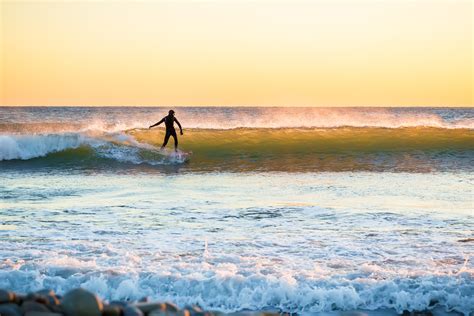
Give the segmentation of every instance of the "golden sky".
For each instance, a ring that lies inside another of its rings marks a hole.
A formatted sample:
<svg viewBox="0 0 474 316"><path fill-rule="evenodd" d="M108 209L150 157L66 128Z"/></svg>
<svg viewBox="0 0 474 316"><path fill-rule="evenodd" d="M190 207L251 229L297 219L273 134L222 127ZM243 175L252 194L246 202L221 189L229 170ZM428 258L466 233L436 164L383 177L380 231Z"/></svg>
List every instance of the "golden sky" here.
<svg viewBox="0 0 474 316"><path fill-rule="evenodd" d="M239 1L235 0L207 1L70 0L50 1L0 0L0 100L2 105L262 105L297 106L473 106L473 6L471 0L387 0Z"/></svg>

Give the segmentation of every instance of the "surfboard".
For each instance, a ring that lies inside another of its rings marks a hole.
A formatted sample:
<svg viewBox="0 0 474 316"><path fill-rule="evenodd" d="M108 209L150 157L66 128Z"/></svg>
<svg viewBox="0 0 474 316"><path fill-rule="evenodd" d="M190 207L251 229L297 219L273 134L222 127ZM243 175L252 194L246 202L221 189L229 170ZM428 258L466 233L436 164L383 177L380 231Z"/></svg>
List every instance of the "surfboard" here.
<svg viewBox="0 0 474 316"><path fill-rule="evenodd" d="M192 153L193 152L187 152L179 150L177 151L172 151L169 155L170 158L182 162L186 162L190 160Z"/></svg>
<svg viewBox="0 0 474 316"><path fill-rule="evenodd" d="M147 148L148 150L152 150L154 153L164 157L170 161L173 162L179 163L188 162L192 156L192 152L188 152L184 151L178 149L178 151L175 151L171 149L163 149L155 147L154 149Z"/></svg>
<svg viewBox="0 0 474 316"><path fill-rule="evenodd" d="M183 163L189 161L192 155L192 152L187 152L179 149L175 152L173 146L170 148L166 148L162 149L151 144L146 143L137 141L134 137L135 136L124 133L119 133L111 136L114 136L108 141L114 144L121 146L134 147L139 149L140 151L139 155L143 158L148 161L157 159L161 160L164 159L171 163Z"/></svg>

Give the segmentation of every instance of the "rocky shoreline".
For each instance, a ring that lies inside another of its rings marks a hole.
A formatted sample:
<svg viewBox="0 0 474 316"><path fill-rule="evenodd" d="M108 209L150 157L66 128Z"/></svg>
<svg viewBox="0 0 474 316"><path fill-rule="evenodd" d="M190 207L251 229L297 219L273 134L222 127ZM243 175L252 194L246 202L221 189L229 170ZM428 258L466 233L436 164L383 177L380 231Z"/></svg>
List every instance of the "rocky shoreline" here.
<svg viewBox="0 0 474 316"><path fill-rule="evenodd" d="M222 313L204 311L197 306L191 306L181 309L171 303L150 302L145 299L138 302L134 302L114 301L108 302L100 300L96 295L82 288L78 288L70 291L63 296L57 294L51 290L43 290L25 295L15 293L11 291L0 289L0 316L209 316L218 315ZM279 313L255 313L259 315L279 315Z"/></svg>
<svg viewBox="0 0 474 316"><path fill-rule="evenodd" d="M373 311L356 310L352 311L336 311L321 313L310 313L306 312L293 314L276 311L251 311L228 314L212 311L203 311L199 306L188 306L181 309L169 302L151 302L145 298L137 302L127 301L103 301L95 294L81 288L77 288L68 292L63 296L57 294L52 290L45 289L40 291L29 293L25 295L6 290L0 288L0 316L225 316L312 316L316 315L329 316L378 316L382 315L391 316L409 316L462 315L456 312L447 312L440 310L433 312L428 310L422 311L405 311L400 314L393 310Z"/></svg>

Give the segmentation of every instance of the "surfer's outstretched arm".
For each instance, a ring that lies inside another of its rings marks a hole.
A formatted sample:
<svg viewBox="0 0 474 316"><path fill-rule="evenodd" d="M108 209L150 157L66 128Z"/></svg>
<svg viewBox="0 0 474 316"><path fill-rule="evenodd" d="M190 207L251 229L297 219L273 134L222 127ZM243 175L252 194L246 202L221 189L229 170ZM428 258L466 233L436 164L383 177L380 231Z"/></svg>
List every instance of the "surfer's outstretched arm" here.
<svg viewBox="0 0 474 316"><path fill-rule="evenodd" d="M158 122L148 127L151 128L155 126L157 126L164 122L164 118L162 119Z"/></svg>
<svg viewBox="0 0 474 316"><path fill-rule="evenodd" d="M175 118L174 119L175 123L176 122L180 129L180 134L183 135L183 132L182 127L178 120Z"/></svg>

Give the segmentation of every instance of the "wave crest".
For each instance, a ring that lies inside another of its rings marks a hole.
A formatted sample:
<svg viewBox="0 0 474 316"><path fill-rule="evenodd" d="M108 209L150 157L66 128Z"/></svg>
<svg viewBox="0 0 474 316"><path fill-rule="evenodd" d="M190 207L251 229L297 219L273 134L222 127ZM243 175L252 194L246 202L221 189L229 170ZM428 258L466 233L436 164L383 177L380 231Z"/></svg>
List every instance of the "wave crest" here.
<svg viewBox="0 0 474 316"><path fill-rule="evenodd" d="M157 152L157 148L151 145L136 141L132 136L121 133L111 134L87 135L79 133L67 133L63 134L29 135L0 135L0 161L15 160L28 160L36 158L45 157L52 154L85 148L92 149L92 153L86 150L85 155L92 159L95 157L99 158L112 159L121 162L126 162L136 164L146 163L151 164L182 163L187 159L186 155L181 152L176 153L162 152ZM71 153L70 158L77 158L81 156L81 152L76 151Z"/></svg>
<svg viewBox="0 0 474 316"><path fill-rule="evenodd" d="M391 129L383 128L345 128L238 129L225 130L203 129L188 129L180 139L180 148L194 153L188 170L273 171L351 171L355 170L378 171L387 170L412 172L417 171L425 172L435 170L472 169L472 155L474 151L474 131L470 129L448 129L419 127ZM47 162L49 166L58 166L65 161L72 161L79 167L83 161L89 162L88 167L108 167L110 160L120 163L156 165L182 164L188 160L189 155L184 152L173 153L171 143L167 152L158 151L163 139L163 129L135 129L117 133L98 132L32 135L0 135L0 161L26 160L43 157L42 161Z"/></svg>

